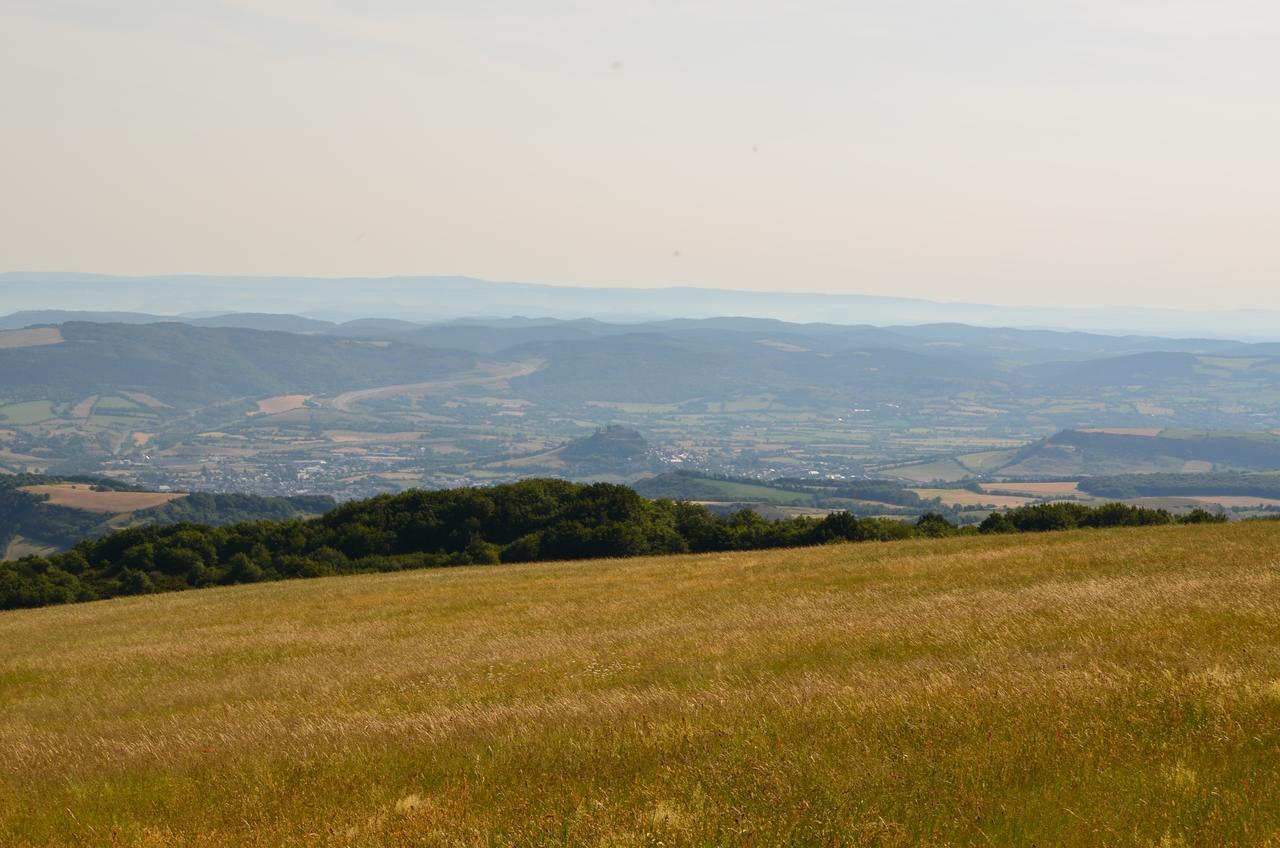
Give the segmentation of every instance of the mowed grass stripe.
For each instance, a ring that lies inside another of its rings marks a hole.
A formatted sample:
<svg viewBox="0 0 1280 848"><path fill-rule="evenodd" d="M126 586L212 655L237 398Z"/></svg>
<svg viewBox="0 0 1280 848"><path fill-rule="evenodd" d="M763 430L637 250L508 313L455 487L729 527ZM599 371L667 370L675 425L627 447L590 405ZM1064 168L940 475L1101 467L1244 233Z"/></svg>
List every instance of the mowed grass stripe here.
<svg viewBox="0 0 1280 848"><path fill-rule="evenodd" d="M799 550L443 570L285 582L0 614L0 845L246 845L697 844L881 844L1202 845L1267 844L1280 825L1280 524L1253 523L832 546Z"/></svg>

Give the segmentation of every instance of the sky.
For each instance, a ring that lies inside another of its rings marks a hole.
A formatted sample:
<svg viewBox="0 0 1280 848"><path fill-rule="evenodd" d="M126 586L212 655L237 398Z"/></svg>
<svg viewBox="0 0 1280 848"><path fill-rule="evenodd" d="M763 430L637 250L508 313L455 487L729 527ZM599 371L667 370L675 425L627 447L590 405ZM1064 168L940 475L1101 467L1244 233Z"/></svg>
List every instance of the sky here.
<svg viewBox="0 0 1280 848"><path fill-rule="evenodd" d="M444 275L595 286L670 286L840 292L1045 306L1159 305L1181 308L1280 307L1280 5L1270 0L808 0L538 0L0 0L0 271L61 270L125 274Z"/></svg>

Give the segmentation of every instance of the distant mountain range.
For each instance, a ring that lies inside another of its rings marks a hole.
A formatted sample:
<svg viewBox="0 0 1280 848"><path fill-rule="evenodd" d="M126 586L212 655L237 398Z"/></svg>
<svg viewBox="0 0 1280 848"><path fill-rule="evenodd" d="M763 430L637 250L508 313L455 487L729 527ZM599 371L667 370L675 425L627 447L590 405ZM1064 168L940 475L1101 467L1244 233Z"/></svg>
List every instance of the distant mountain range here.
<svg viewBox="0 0 1280 848"><path fill-rule="evenodd" d="M754 318L683 319L630 324L550 319L461 320L433 325L386 319L359 319L341 324L291 315L248 313L180 319L148 314L34 311L0 317L0 395L29 399L71 400L114 387L143 389L172 403L217 401L228 397L301 392L312 394L420 382L465 374L483 357L542 363L518 382L535 399L583 404L590 401L668 403L770 392L791 397L853 392L850 398L891 402L907 393L916 398L979 390L1000 395L1013 391L1056 394L1055 386L1091 395L1099 389L1230 386L1237 395L1280 389L1280 344L984 328L952 324L887 327L798 324ZM56 324L55 344L34 342L21 327Z"/></svg>
<svg viewBox="0 0 1280 848"><path fill-rule="evenodd" d="M391 315L410 322L433 323L468 317L491 319L520 315L562 319L592 318L604 321L632 323L677 318L694 319L733 316L857 325L913 325L935 323L959 323L987 327L1015 327L1161 335L1191 335L1248 340L1280 340L1280 312L1255 310L1189 312L1148 307L1083 309L1017 307L846 294L758 292L682 287L648 289L558 286L449 277L340 278L162 276L130 277L68 273L17 272L0 274L0 311L48 310L73 303L78 309L125 313L113 320L134 322L146 316L198 316L190 320L207 320L224 312L298 314L332 324Z"/></svg>

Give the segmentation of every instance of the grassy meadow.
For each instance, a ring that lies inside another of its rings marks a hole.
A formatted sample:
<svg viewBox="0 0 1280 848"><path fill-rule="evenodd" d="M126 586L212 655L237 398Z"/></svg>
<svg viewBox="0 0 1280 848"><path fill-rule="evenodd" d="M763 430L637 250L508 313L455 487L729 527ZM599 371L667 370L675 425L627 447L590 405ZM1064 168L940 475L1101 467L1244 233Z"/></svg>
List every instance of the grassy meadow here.
<svg viewBox="0 0 1280 848"><path fill-rule="evenodd" d="M1280 523L1255 523L843 545L811 549L519 566L478 567L261 584L0 614L0 844L8 846L861 845L1219 846L1280 844Z"/></svg>

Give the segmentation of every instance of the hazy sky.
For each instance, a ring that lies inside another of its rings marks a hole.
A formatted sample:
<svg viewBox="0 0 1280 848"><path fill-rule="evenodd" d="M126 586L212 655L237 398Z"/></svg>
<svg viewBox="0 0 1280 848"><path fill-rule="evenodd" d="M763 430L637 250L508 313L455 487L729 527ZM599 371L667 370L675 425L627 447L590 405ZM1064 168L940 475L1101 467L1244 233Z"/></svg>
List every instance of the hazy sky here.
<svg viewBox="0 0 1280 848"><path fill-rule="evenodd" d="M1280 2L1261 0L847 0L839 2L591 0L0 0L0 270L76 270L131 274L178 272L331 275L464 274L498 279L600 285L692 285L910 295L937 299L1072 305L1160 302L1183 307L1280 305Z"/></svg>

